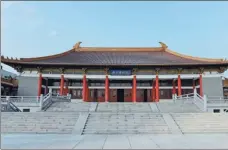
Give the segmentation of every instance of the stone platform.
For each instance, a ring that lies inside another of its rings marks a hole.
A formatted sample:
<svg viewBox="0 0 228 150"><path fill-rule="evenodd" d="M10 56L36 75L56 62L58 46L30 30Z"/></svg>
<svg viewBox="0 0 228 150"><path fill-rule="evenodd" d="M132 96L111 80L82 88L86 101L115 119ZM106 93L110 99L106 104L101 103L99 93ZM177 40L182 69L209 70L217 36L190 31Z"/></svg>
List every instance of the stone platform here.
<svg viewBox="0 0 228 150"><path fill-rule="evenodd" d="M56 134L3 134L1 137L1 148L4 149L177 149L214 149L212 148L219 149L223 149L228 148L228 144L227 140L228 138L228 134L193 134L183 135L179 134L179 135L170 134L156 135L80 135L64 134L60 135Z"/></svg>

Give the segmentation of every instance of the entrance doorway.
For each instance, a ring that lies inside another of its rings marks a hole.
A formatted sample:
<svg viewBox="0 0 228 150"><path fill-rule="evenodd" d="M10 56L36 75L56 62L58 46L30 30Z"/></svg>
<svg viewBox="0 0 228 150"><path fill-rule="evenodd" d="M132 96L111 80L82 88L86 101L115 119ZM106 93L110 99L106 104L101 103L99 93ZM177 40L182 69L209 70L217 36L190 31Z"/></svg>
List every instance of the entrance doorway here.
<svg viewBox="0 0 228 150"><path fill-rule="evenodd" d="M147 89L144 89L144 102L147 102Z"/></svg>
<svg viewBox="0 0 228 150"><path fill-rule="evenodd" d="M117 89L117 102L124 102L124 89Z"/></svg>

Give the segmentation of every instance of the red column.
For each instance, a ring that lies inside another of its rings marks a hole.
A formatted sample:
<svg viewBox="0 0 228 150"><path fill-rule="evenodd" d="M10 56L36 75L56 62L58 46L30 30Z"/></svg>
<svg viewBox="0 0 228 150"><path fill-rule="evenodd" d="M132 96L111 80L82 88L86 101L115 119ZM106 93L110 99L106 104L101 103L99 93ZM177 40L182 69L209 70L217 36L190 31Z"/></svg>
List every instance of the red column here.
<svg viewBox="0 0 228 150"><path fill-rule="evenodd" d="M181 82L180 74L178 74L178 96L182 95Z"/></svg>
<svg viewBox="0 0 228 150"><path fill-rule="evenodd" d="M136 86L136 75L134 75L133 78L133 84L132 89L133 87L132 93L133 91L132 98L132 102L136 102L136 96L137 98L136 91L137 93Z"/></svg>
<svg viewBox="0 0 228 150"><path fill-rule="evenodd" d="M203 94L202 81L202 74L200 74L199 79L200 92L200 96L204 97L203 96Z"/></svg>
<svg viewBox="0 0 228 150"><path fill-rule="evenodd" d="M88 82L86 80L86 88L85 93L87 95L85 95L87 103L89 100L89 93Z"/></svg>
<svg viewBox="0 0 228 150"><path fill-rule="evenodd" d="M154 96L156 95L155 90L155 81L153 79L152 84L152 91L151 92L152 94L151 99L152 97L152 102L154 102L156 97Z"/></svg>
<svg viewBox="0 0 228 150"><path fill-rule="evenodd" d="M84 75L83 78L83 101L86 102L87 100L87 95L86 97L87 93L87 91L86 93L87 89L87 87L86 83L87 85L86 80L86 75Z"/></svg>
<svg viewBox="0 0 228 150"><path fill-rule="evenodd" d="M173 80L173 87L172 94L176 94L176 87L175 80Z"/></svg>
<svg viewBox="0 0 228 150"><path fill-rule="evenodd" d="M105 102L108 102L109 100L109 80L107 75L106 74L105 85Z"/></svg>
<svg viewBox="0 0 228 150"><path fill-rule="evenodd" d="M155 102L159 102L160 97L159 93L160 95L159 90L159 78L157 74L156 77L156 84L155 82L156 86L156 97Z"/></svg>
<svg viewBox="0 0 228 150"><path fill-rule="evenodd" d="M63 95L64 89L64 75L62 73L61 77L60 86L60 95Z"/></svg>
<svg viewBox="0 0 228 150"><path fill-rule="evenodd" d="M42 74L40 72L38 82L38 96L40 96L42 91Z"/></svg>

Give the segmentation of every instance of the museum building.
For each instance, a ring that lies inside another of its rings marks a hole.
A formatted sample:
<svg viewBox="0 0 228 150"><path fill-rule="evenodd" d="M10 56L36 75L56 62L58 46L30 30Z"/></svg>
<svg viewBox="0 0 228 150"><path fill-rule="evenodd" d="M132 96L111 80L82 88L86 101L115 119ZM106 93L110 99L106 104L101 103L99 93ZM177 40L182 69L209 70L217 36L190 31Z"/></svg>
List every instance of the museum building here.
<svg viewBox="0 0 228 150"><path fill-rule="evenodd" d="M175 95L180 95L192 93L195 88L201 96L206 95L223 96L223 84L222 77L228 66L228 61L224 59L214 59L195 57L178 53L169 49L167 45L161 42L159 47L81 47L81 42L77 42L70 50L58 54L41 57L29 58L23 58L17 59L1 56L1 62L14 68L20 73L18 87L18 95L23 96L32 96L46 94L51 91L53 93L57 93L61 95L71 94L73 100L82 100L86 102L157 102L170 99Z"/></svg>

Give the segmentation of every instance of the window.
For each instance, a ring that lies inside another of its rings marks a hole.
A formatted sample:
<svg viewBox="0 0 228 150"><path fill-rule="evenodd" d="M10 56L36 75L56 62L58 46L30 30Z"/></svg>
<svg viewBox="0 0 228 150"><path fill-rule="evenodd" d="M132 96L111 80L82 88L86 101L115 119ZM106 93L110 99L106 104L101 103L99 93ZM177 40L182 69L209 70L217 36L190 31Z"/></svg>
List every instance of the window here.
<svg viewBox="0 0 228 150"><path fill-rule="evenodd" d="M216 113L220 113L220 109L214 109L213 112Z"/></svg>
<svg viewBox="0 0 228 150"><path fill-rule="evenodd" d="M164 93L164 91L160 91L161 93L162 96Z"/></svg>
<svg viewBox="0 0 228 150"><path fill-rule="evenodd" d="M115 97L116 95L116 91L114 89L112 92L112 96Z"/></svg>
<svg viewBox="0 0 228 150"><path fill-rule="evenodd" d="M90 97L94 97L93 94L94 93L92 89L90 92Z"/></svg>
<svg viewBox="0 0 228 150"><path fill-rule="evenodd" d="M76 90L72 90L73 96L76 96Z"/></svg>
<svg viewBox="0 0 228 150"><path fill-rule="evenodd" d="M81 91L79 89L77 92L77 96L80 97L81 95Z"/></svg>

